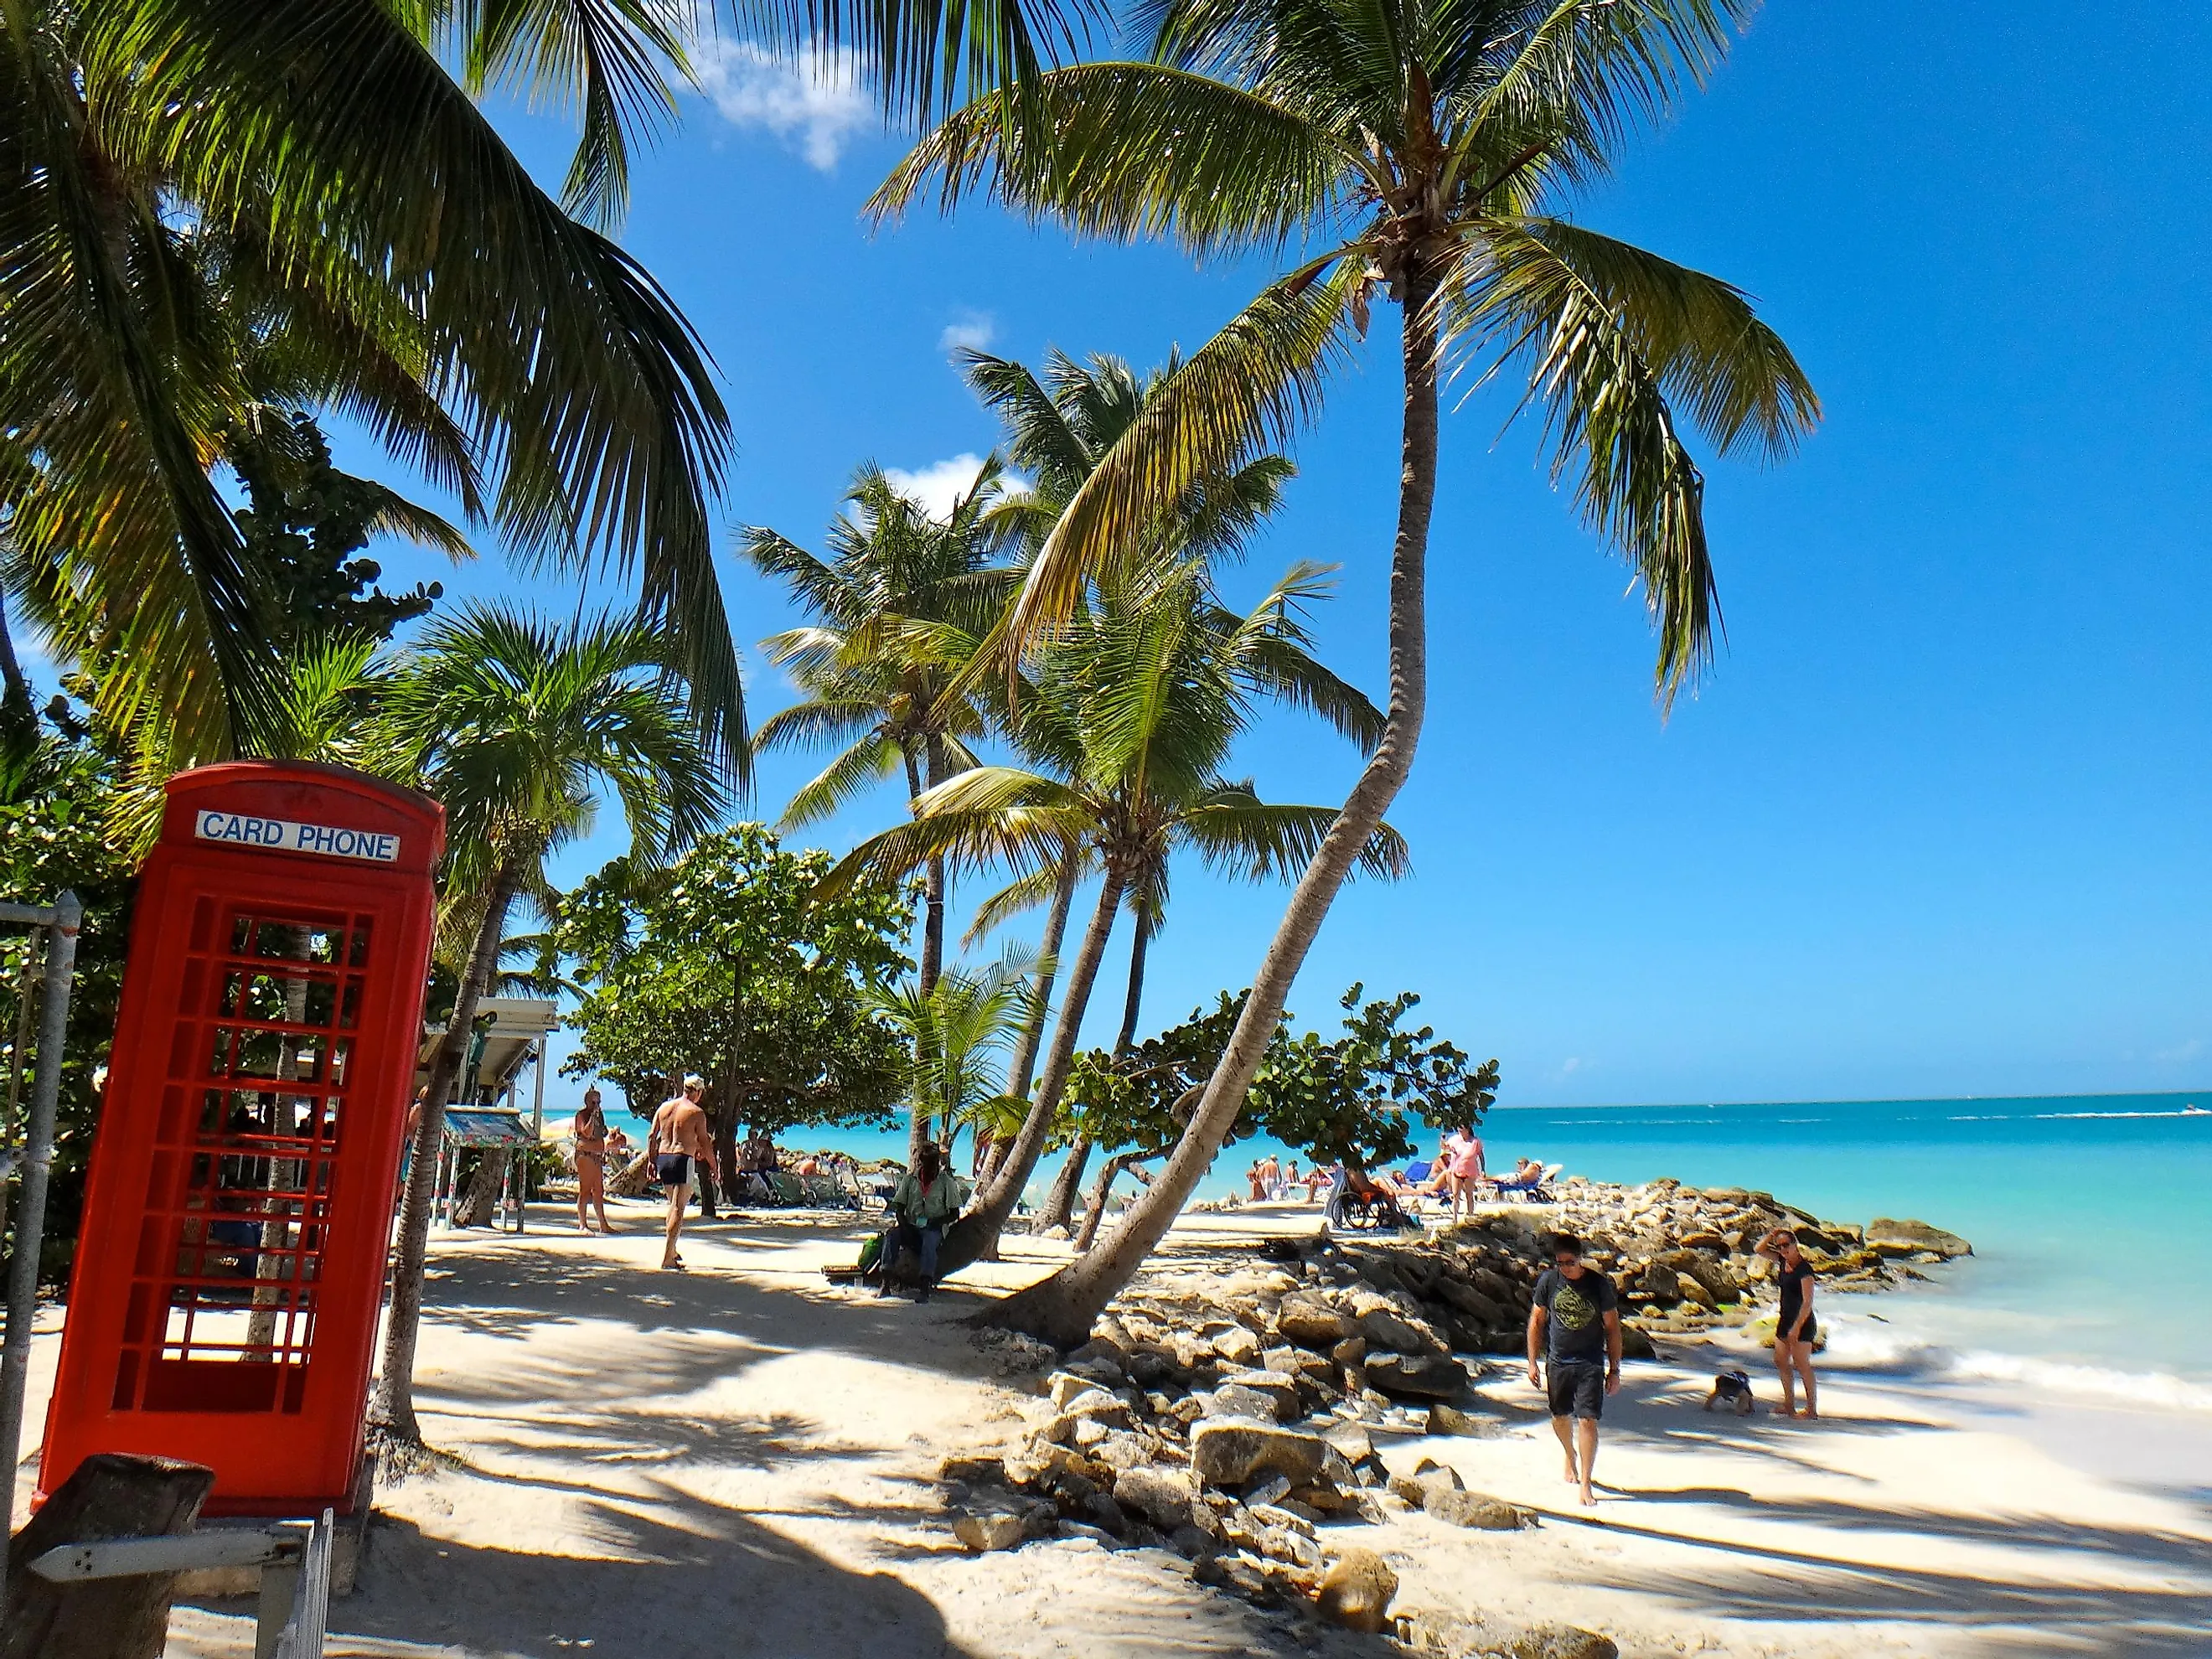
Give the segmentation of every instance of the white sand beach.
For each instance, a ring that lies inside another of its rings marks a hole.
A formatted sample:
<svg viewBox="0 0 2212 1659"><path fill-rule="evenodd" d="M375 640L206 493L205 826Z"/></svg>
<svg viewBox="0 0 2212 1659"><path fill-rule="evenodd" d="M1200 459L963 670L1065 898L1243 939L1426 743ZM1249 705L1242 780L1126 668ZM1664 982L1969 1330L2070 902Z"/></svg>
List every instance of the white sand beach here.
<svg viewBox="0 0 2212 1659"><path fill-rule="evenodd" d="M608 1240L562 1231L553 1206L534 1206L529 1235L435 1237L419 1390L426 1431L453 1466L385 1484L358 1590L332 1607L331 1653L349 1656L870 1656L876 1659L1406 1652L1385 1638L1354 1636L1198 1586L1176 1554L1065 1538L977 1557L945 1528L935 1476L945 1457L1010 1446L1023 1430L1027 1378L1001 1379L960 1322L988 1294L1038 1276L1066 1247L1024 1239L924 1308L829 1286L818 1270L853 1253L856 1225L763 1215L692 1228L685 1275L660 1273L647 1206L619 1206L627 1233ZM1568 1516L1558 1453L1533 1391L1503 1363L1481 1387L1508 1419L1492 1438L1376 1437L1394 1473L1428 1456L1456 1468L1468 1486L1547 1511L1541 1525L1516 1534L1464 1531L1411 1511L1326 1530L1383 1552L1402 1579L1397 1606L1467 1651L1477 1637L1559 1621L1609 1634L1626 1656L2201 1656L2212 1651L2212 1422L2200 1414L2051 1405L1998 1384L1937 1385L1829 1369L1818 1425L1700 1412L1715 1354L1681 1350L1673 1362L1637 1364L1607 1414L1595 1521ZM249 1608L211 1601L178 1608L170 1652L210 1658L251 1650ZM1171 1243L1183 1249L1319 1224L1313 1211L1186 1218ZM31 1420L40 1421L56 1343L40 1342Z"/></svg>

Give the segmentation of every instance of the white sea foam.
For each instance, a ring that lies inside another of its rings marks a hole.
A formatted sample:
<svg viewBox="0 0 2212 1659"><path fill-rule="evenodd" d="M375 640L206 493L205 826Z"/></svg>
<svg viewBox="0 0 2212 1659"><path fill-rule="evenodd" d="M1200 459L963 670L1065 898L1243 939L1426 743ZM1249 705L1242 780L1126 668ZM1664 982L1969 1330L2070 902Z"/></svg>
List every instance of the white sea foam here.
<svg viewBox="0 0 2212 1659"><path fill-rule="evenodd" d="M2134 1372L2112 1367L1976 1349L1957 1349L1899 1330L1875 1328L1852 1319L1831 1322L1824 1356L1830 1364L1854 1369L1896 1373L1930 1381L2007 1382L2064 1397L2089 1400L2106 1406L2145 1407L2212 1414L2212 1386L2162 1371Z"/></svg>
<svg viewBox="0 0 2212 1659"><path fill-rule="evenodd" d="M2180 1109L2160 1110L2058 1112L2027 1114L1957 1115L1950 1116L1947 1121L1957 1122L2018 1121L2023 1116L2034 1121L2080 1121L2093 1120L2203 1118L2212 1123L2212 1110L2196 1108L2185 1108Z"/></svg>

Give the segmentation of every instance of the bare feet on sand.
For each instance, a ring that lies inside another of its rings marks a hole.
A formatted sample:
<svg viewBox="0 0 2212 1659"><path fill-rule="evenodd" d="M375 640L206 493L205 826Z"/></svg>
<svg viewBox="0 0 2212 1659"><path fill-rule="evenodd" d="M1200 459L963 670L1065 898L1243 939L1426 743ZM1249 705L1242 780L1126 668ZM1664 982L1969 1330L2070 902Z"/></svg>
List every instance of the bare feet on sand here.
<svg viewBox="0 0 2212 1659"><path fill-rule="evenodd" d="M1580 1503L1584 1508L1595 1508L1598 1501L1592 1488L1586 1484L1581 1486Z"/></svg>

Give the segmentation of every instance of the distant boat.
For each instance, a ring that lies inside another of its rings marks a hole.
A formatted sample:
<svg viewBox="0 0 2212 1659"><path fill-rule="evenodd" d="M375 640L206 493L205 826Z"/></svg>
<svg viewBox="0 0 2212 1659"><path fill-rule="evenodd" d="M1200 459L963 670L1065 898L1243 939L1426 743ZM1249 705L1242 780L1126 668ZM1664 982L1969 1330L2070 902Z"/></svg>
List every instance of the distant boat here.
<svg viewBox="0 0 2212 1659"><path fill-rule="evenodd" d="M2212 1115L2212 1110L2190 1103L2183 1107L2181 1115Z"/></svg>

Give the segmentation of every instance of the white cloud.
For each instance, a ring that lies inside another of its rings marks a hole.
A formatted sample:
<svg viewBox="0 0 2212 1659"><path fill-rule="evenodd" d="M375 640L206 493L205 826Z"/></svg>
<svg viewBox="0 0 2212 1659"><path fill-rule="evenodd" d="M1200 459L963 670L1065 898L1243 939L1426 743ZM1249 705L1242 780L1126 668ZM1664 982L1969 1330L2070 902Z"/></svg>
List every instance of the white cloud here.
<svg viewBox="0 0 2212 1659"><path fill-rule="evenodd" d="M1578 1057L1570 1057L1565 1059L1561 1067L1562 1075L1571 1074L1580 1069L1583 1064L1583 1060Z"/></svg>
<svg viewBox="0 0 2212 1659"><path fill-rule="evenodd" d="M2190 1038L2171 1048L2157 1051L2152 1056L2154 1061L2163 1064L2180 1064L2194 1061L2203 1053L2205 1045L2201 1038Z"/></svg>
<svg viewBox="0 0 2212 1659"><path fill-rule="evenodd" d="M933 517L942 519L949 515L955 501L971 489L982 465L981 458L971 453L963 453L915 471L884 468L884 477L899 494L917 503Z"/></svg>
<svg viewBox="0 0 2212 1659"><path fill-rule="evenodd" d="M701 85L723 118L739 129L762 129L796 146L811 166L826 172L836 165L848 138L875 122L878 111L861 86L854 54L842 50L812 52L797 63L787 62L755 43L720 40L702 44L692 58Z"/></svg>
<svg viewBox="0 0 2212 1659"><path fill-rule="evenodd" d="M991 313L964 310L943 329L939 338L939 349L948 355L960 349L983 351L989 348L995 337L995 321Z"/></svg>

